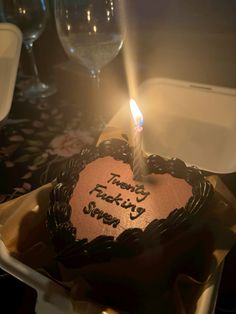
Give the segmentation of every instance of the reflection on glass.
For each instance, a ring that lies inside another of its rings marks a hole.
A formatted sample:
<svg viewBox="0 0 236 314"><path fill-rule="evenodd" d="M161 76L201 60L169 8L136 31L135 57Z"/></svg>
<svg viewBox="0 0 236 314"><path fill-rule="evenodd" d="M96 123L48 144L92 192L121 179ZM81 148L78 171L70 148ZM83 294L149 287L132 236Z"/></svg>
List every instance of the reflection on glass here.
<svg viewBox="0 0 236 314"><path fill-rule="evenodd" d="M89 0L85 1L71 0L55 0L55 12L57 28L60 39L65 50L70 57L76 60L89 69L90 76L98 79L100 71L103 67L115 58L122 46L123 42L123 35L120 28L120 15L119 0Z"/></svg>

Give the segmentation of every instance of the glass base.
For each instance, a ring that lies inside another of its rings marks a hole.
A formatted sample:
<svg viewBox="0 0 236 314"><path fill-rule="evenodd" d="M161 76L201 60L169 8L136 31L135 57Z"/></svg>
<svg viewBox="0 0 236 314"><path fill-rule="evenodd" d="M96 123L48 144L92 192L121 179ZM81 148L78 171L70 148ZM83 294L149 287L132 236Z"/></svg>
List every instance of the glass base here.
<svg viewBox="0 0 236 314"><path fill-rule="evenodd" d="M48 85L44 83L40 82L38 82L32 84L20 93L23 97L28 99L37 98L44 98L48 97L52 95L57 92L56 86L52 84Z"/></svg>

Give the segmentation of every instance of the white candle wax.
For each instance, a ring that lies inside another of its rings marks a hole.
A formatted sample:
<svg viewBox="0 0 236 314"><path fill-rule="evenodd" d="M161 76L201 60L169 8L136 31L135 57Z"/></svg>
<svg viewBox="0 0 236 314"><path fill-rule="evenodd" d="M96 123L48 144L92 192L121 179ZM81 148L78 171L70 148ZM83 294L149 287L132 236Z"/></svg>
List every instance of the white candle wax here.
<svg viewBox="0 0 236 314"><path fill-rule="evenodd" d="M133 152L133 168L134 180L141 180L143 172L143 159L142 148L142 144L143 116L136 103L132 98L130 101L130 107L131 111L134 121L135 126L134 131L133 143L134 147Z"/></svg>

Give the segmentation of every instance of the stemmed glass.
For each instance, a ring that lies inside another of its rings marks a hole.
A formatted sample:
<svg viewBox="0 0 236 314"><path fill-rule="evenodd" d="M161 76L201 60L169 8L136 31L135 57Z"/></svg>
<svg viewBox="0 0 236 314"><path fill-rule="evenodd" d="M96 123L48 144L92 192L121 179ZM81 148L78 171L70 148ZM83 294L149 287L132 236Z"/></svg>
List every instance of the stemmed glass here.
<svg viewBox="0 0 236 314"><path fill-rule="evenodd" d="M119 0L55 0L55 15L58 34L64 48L68 56L76 60L81 64L88 68L91 77L96 80L99 86L99 74L101 69L114 58L115 58L122 46L123 42L123 34L120 25L120 7Z"/></svg>
<svg viewBox="0 0 236 314"><path fill-rule="evenodd" d="M46 25L47 15L47 6L45 0L3 0L3 9L5 18L7 21L17 25L21 30L23 34L23 41L30 58L30 62L32 69L33 77L31 85L22 92L23 96L27 98L41 97L43 98L51 95L56 92L55 86L51 86L44 83L40 80L37 66L35 60L33 49L33 45L34 41L38 39L44 30Z"/></svg>

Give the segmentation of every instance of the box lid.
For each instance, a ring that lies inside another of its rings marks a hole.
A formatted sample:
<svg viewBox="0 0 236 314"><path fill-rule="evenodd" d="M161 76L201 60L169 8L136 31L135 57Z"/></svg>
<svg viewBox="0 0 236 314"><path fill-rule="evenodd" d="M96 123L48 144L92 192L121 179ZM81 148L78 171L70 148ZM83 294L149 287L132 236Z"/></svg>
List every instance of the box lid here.
<svg viewBox="0 0 236 314"><path fill-rule="evenodd" d="M205 170L216 173L230 173L236 171L236 150L235 146L236 132L236 90L214 86L197 84L196 83L174 80L157 78L153 78L146 81L140 86L138 104L144 114L143 146L146 153L158 154L167 158L176 157L182 159L189 165L193 165ZM121 127L126 131L130 128L129 108L127 104L109 123L110 126Z"/></svg>

